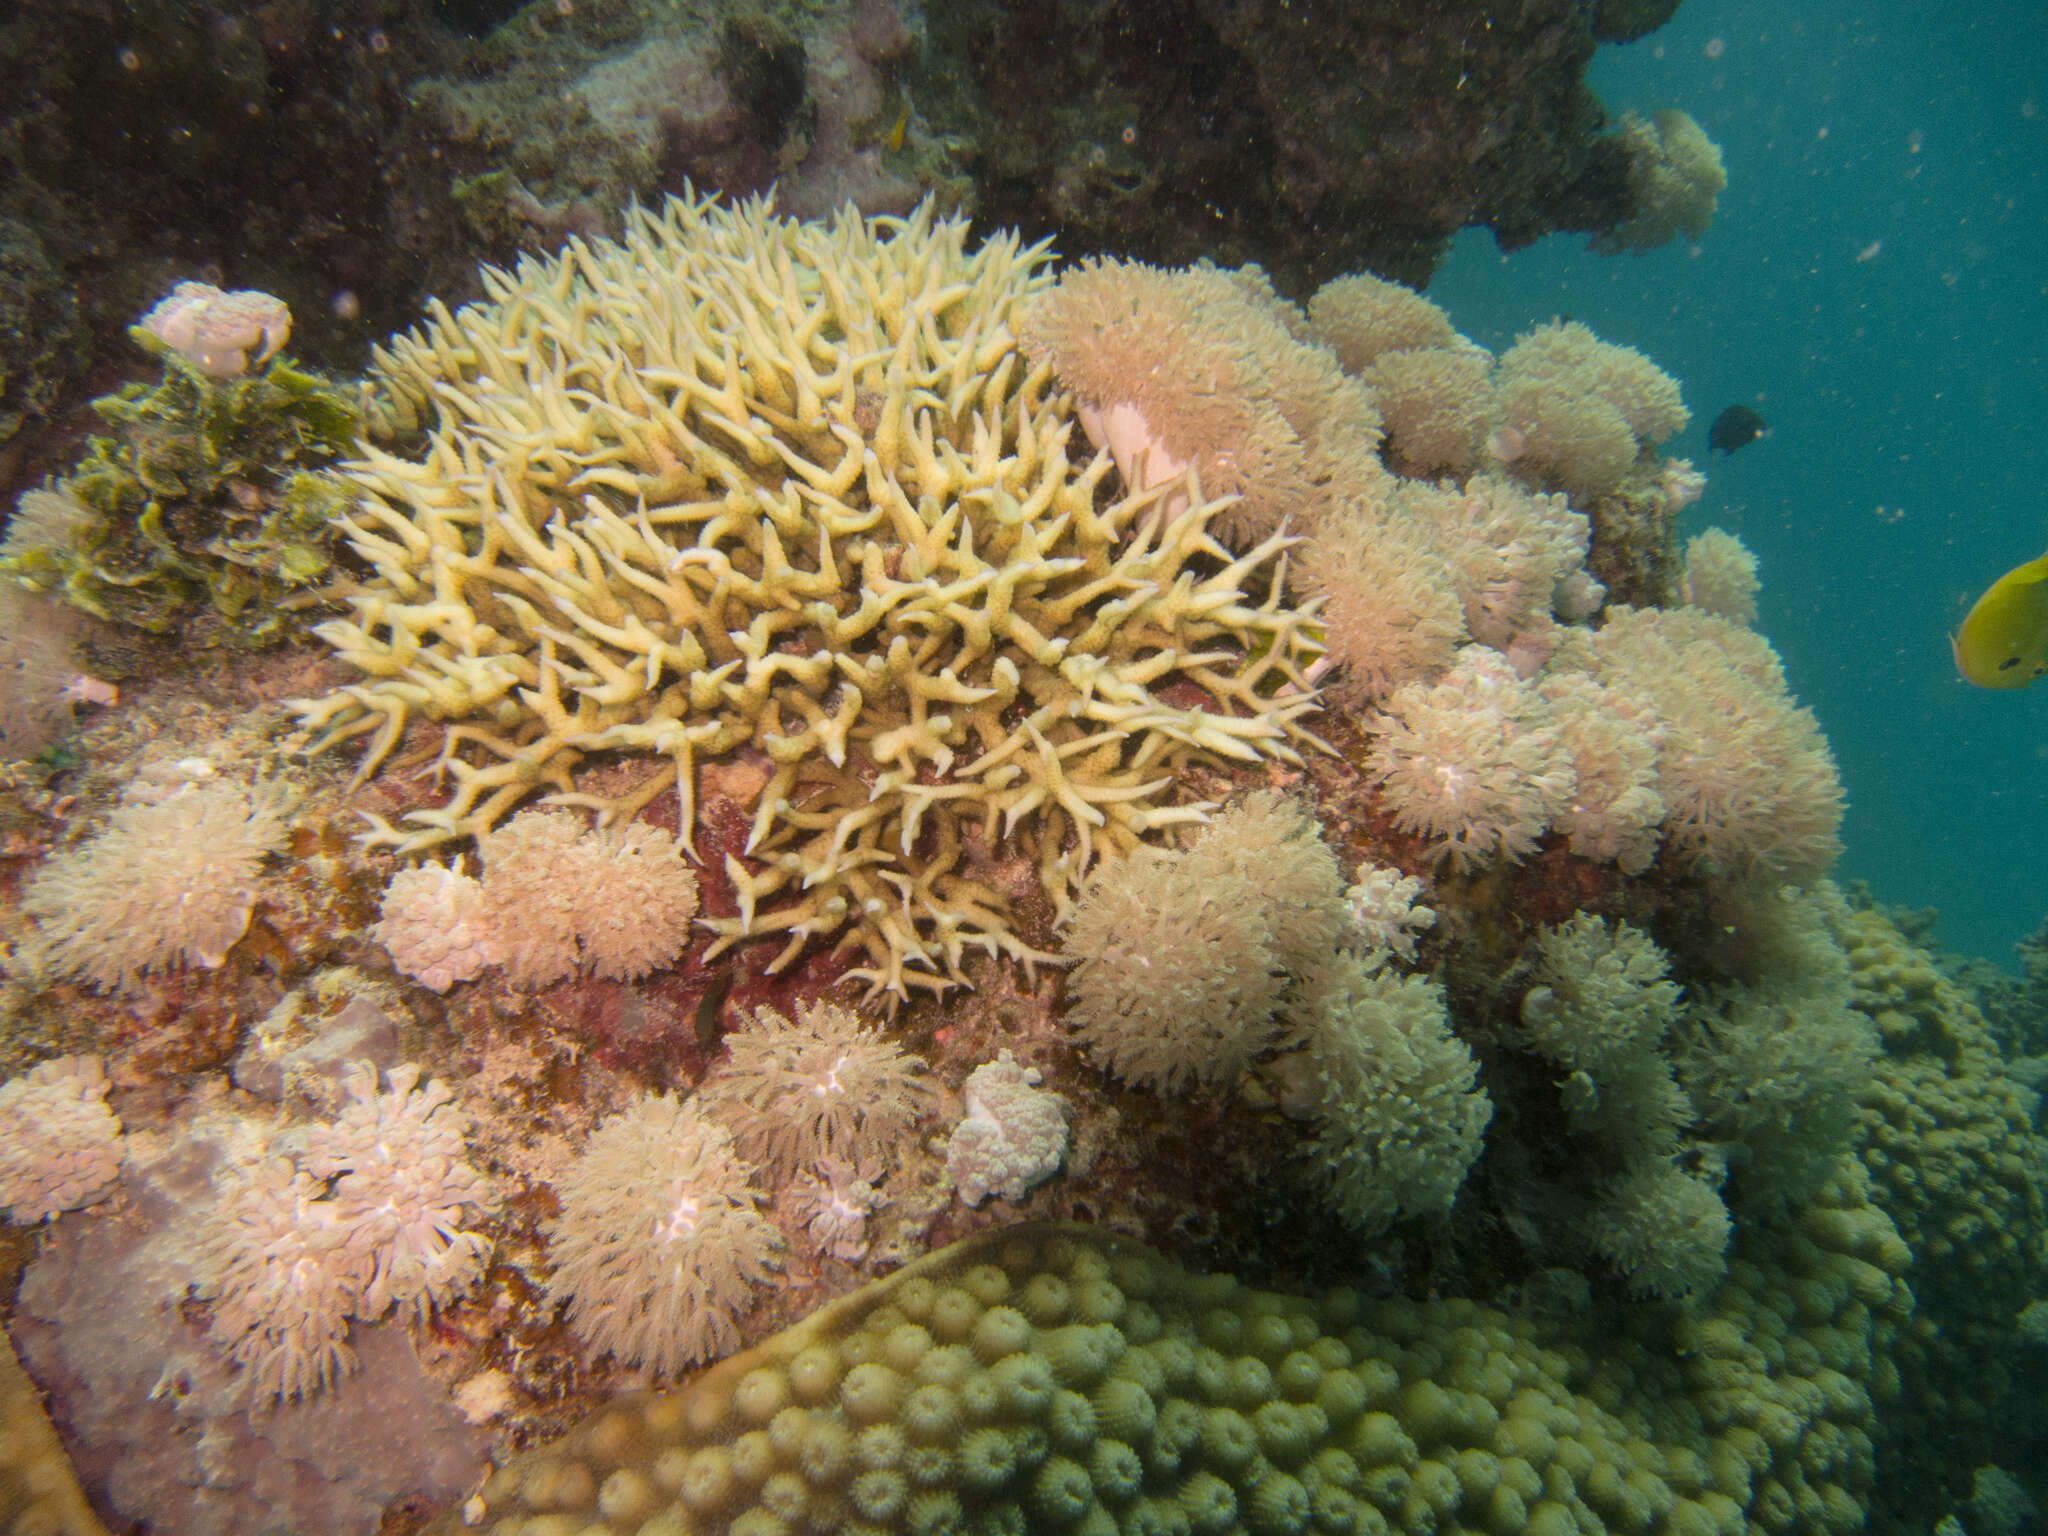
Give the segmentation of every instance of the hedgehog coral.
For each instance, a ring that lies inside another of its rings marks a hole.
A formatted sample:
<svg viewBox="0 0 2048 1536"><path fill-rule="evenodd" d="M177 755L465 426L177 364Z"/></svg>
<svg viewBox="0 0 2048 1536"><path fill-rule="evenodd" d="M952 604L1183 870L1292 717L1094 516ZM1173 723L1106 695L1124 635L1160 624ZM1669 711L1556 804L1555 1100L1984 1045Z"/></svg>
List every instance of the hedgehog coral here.
<svg viewBox="0 0 2048 1536"><path fill-rule="evenodd" d="M1444 310L1421 293L1367 272L1338 277L1320 286L1306 307L1310 336L1332 349L1345 372L1359 375L1384 354L1420 349L1451 349L1461 341Z"/></svg>
<svg viewBox="0 0 2048 1536"><path fill-rule="evenodd" d="M574 1167L555 1184L561 1213L543 1225L552 1271L545 1298L548 1307L567 1303L569 1324L594 1355L606 1353L663 1377L732 1349L740 1339L734 1316L776 1269L783 1239L756 1210L760 1197L728 1131L702 1114L697 1101L650 1095L599 1125Z"/></svg>
<svg viewBox="0 0 2048 1536"><path fill-rule="evenodd" d="M1463 873L1500 857L1512 862L1527 857L1546 828L1569 809L1576 781L1571 760L1541 698L1498 653L1477 645L1464 648L1457 665L1437 683L1406 683L1366 725L1374 738L1366 761L1374 784L1385 798L1399 828L1430 838L1433 859Z"/></svg>
<svg viewBox="0 0 2048 1536"><path fill-rule="evenodd" d="M346 1341L348 1319L361 1300L366 1268L354 1236L321 1183L283 1158L267 1158L238 1171L221 1191L214 1220L200 1239L196 1295L212 1303L211 1339L229 1358L246 1369L246 1389L253 1404L307 1398L355 1370L354 1356Z"/></svg>
<svg viewBox="0 0 2048 1536"><path fill-rule="evenodd" d="M1084 895L1066 937L1065 953L1076 962L1067 984L1068 1024L1092 1057L1127 1082L1171 1091L1195 1082L1220 1087L1277 1038L1276 1012L1291 971L1306 971L1335 941L1343 925L1341 874L1312 817L1299 804L1260 792L1219 815L1184 852L1144 849L1101 870Z"/></svg>
<svg viewBox="0 0 2048 1536"><path fill-rule="evenodd" d="M463 1120L448 1111L453 1095L440 1081L419 1088L420 1068L409 1063L389 1069L387 1090L380 1093L377 1069L365 1062L351 1065L344 1079L348 1100L336 1119L275 1140L264 1154L244 1162L226 1178L211 1220L197 1239L195 1295L212 1303L211 1339L246 1370L243 1389L255 1406L311 1396L356 1368L346 1337L350 1319L373 1322L396 1304L420 1318L453 1304L481 1279L488 1242L461 1224L495 1204L486 1184L465 1159Z"/></svg>
<svg viewBox="0 0 2048 1536"><path fill-rule="evenodd" d="M1625 688L1606 686L1583 674L1566 671L1546 676L1537 684L1575 771L1575 786L1568 807L1555 817L1554 829L1566 837L1575 855L1614 863L1626 874L1642 874L1653 864L1667 807L1657 787L1659 754L1664 740L1664 726L1649 702Z"/></svg>
<svg viewBox="0 0 2048 1536"><path fill-rule="evenodd" d="M1704 238L1716 210L1718 196L1729 184L1720 150L1688 113L1675 109L1662 109L1647 119L1632 111L1622 113L1621 141L1629 156L1629 188L1635 212L1614 228L1595 232L1591 242L1593 249L1606 253L1655 249L1682 235L1693 242Z"/></svg>
<svg viewBox="0 0 2048 1536"><path fill-rule="evenodd" d="M765 1004L742 1016L747 1022L725 1036L727 1059L703 1087L709 1110L730 1127L742 1154L785 1175L832 1158L889 1162L893 1143L937 1107L937 1093L925 1076L926 1062L895 1044L849 1009L830 1001L799 1002L794 1022Z"/></svg>
<svg viewBox="0 0 2048 1536"><path fill-rule="evenodd" d="M1359 867L1355 882L1345 891L1345 908L1349 917L1351 933L1362 940L1368 950L1381 949L1405 961L1414 960L1418 931L1435 925L1437 913L1417 900L1422 890L1421 878L1367 862Z"/></svg>
<svg viewBox="0 0 2048 1536"><path fill-rule="evenodd" d="M1222 1085L1275 1039L1274 1012L1287 978L1262 924L1246 919L1259 910L1257 885L1233 874L1203 884L1187 878L1183 856L1161 849L1143 848L1100 869L1084 892L1066 936L1064 952L1076 962L1066 984L1068 1026L1092 1058L1126 1082L1172 1091L1194 1082Z"/></svg>
<svg viewBox="0 0 2048 1536"><path fill-rule="evenodd" d="M32 876L22 907L37 927L27 946L34 961L49 973L79 975L103 991L132 984L145 972L187 965L216 968L247 929L256 901L256 880L265 857L282 851L285 844L284 800L278 788L219 779L184 786L161 802L131 801L115 810L106 828L79 849L55 857Z"/></svg>
<svg viewBox="0 0 2048 1536"><path fill-rule="evenodd" d="M496 949L480 883L465 872L460 856L452 867L431 860L395 871L381 899L379 921L370 928L370 936L386 948L397 971L442 994L457 982L471 980L496 959Z"/></svg>
<svg viewBox="0 0 2048 1536"><path fill-rule="evenodd" d="M1501 422L1492 384L1494 358L1475 344L1387 352L1378 356L1360 375L1383 422L1385 458L1407 476L1464 475L1478 466L1491 433Z"/></svg>
<svg viewBox="0 0 2048 1536"><path fill-rule="evenodd" d="M1757 617L1757 596L1760 586L1756 557L1736 535L1719 528L1708 528L1686 543L1681 593L1685 603L1746 627L1753 627Z"/></svg>
<svg viewBox="0 0 2048 1536"><path fill-rule="evenodd" d="M1795 706L1787 694L1782 667L1767 640L1727 620L1694 608L1613 610L1592 641L1595 677L1651 703L1665 730L1658 758L1657 789L1665 804L1665 842L1690 868L1727 877L1753 872L1778 879L1809 880L1824 872L1838 854L1843 792L1830 751L1811 712Z"/></svg>
<svg viewBox="0 0 2048 1536"><path fill-rule="evenodd" d="M1297 761L1315 646L1304 615L1282 604L1279 535L1232 559L1208 533L1223 506L1193 493L1177 515L1157 516L1163 488L1097 505L1108 457L1079 468L1067 457L1072 408L1017 351L1016 313L1046 287L1045 253L1004 234L969 252L964 220L843 218L829 228L687 197L631 216L625 242L576 243L558 259L484 274L489 301L433 318L377 358L384 424L432 429L417 461L373 449L350 472L359 490L349 537L377 574L321 633L364 677L299 709L318 746L368 736L363 772L375 770L411 719L440 721L453 797L377 838L410 849L486 832L536 788L625 817L674 784L685 838L694 833L696 764L751 748L773 765L742 854L727 859L740 910L712 920L715 949L780 934L779 971L813 938L837 934L866 961L851 974L890 996L956 984L969 951L1037 959L1010 929L1005 895L971 874L970 849L1008 843L1029 857L1057 910L1066 910L1100 847L1120 852L1187 814L1160 803L1181 766L1210 759ZM577 789L576 769L599 752L657 755L667 766L615 795Z"/></svg>
<svg viewBox="0 0 2048 1536"><path fill-rule="evenodd" d="M1708 1292L1726 1272L1726 1253L1734 1225L1718 1192L1703 1179L1673 1165L1650 1163L1633 1169L1605 1189L1588 1223L1594 1246L1628 1280L1636 1293L1674 1299Z"/></svg>
<svg viewBox="0 0 2048 1536"><path fill-rule="evenodd" d="M123 1155L122 1126L104 1101L110 1086L97 1056L67 1056L46 1061L0 1086L0 1202L10 1223L22 1225L42 1222L63 1211L81 1208L103 1197L117 1180Z"/></svg>
<svg viewBox="0 0 2048 1536"><path fill-rule="evenodd" d="M1590 537L1589 521L1555 494L1531 493L1496 475L1473 475L1461 490L1447 483L1441 487L1404 486L1396 505L1431 528L1465 606L1465 624L1474 641L1508 652L1518 637L1549 623L1554 610L1568 620L1583 620L1596 611L1601 597L1596 582L1589 592L1581 586Z"/></svg>
<svg viewBox="0 0 2048 1536"><path fill-rule="evenodd" d="M839 1158L826 1158L812 1171L798 1173L783 1193L792 1222L803 1230L818 1252L851 1264L865 1259L870 1243L865 1229L868 1218L890 1201L873 1183L881 1174L878 1165L858 1165Z"/></svg>
<svg viewBox="0 0 2048 1536"><path fill-rule="evenodd" d="M947 1174L963 1203L975 1207L994 1194L1014 1203L1028 1190L1058 1172L1068 1144L1067 1101L1058 1094L1038 1087L1043 1073L1018 1064L1007 1049L970 1073L963 1087L967 1113L949 1139L946 1162Z"/></svg>
<svg viewBox="0 0 2048 1536"><path fill-rule="evenodd" d="M1462 595L1453 587L1444 558L1426 525L1394 508L1353 499L1340 504L1321 522L1303 552L1296 577L1318 601L1328 660L1340 668L1339 687L1349 696L1378 701L1406 682L1431 679L1452 665L1466 636Z"/></svg>

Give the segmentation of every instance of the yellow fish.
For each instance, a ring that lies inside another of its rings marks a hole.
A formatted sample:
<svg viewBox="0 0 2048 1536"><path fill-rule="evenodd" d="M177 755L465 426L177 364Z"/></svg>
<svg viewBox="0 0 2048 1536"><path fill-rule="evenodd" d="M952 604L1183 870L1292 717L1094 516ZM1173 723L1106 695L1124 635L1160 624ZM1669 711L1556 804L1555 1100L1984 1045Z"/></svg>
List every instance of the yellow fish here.
<svg viewBox="0 0 2048 1536"><path fill-rule="evenodd" d="M2048 671L2048 553L2004 574L1977 600L1951 639L1955 663L1962 678L1976 686L1995 689L2024 688Z"/></svg>

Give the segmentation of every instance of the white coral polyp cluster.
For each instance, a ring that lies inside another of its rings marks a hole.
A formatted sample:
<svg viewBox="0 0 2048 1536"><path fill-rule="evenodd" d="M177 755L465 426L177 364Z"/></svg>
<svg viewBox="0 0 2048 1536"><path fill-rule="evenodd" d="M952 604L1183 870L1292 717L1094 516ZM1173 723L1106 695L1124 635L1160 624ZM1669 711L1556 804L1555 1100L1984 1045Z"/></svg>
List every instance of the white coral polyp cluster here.
<svg viewBox="0 0 2048 1536"><path fill-rule="evenodd" d="M357 1062L344 1078L349 1100L333 1123L307 1127L295 1154L280 1146L227 1176L211 1225L199 1237L197 1294L212 1304L211 1336L218 1347L245 1370L245 1391L256 1406L311 1396L355 1369L347 1334L351 1319L372 1323L396 1305L419 1317L452 1304L476 1285L490 1250L483 1236L468 1229L495 1204L490 1188L465 1157L465 1123L441 1082L420 1087L417 1065L393 1067L381 1092L375 1067Z"/></svg>
<svg viewBox="0 0 2048 1536"><path fill-rule="evenodd" d="M218 967L247 929L256 901L258 879L265 857L283 851L286 839L283 792L271 785L244 786L226 778L186 784L162 801L132 800L114 811L106 828L81 848L56 856L32 877L22 908L36 924L26 950L46 973L80 976L104 991L134 983L145 973L187 966Z"/></svg>
<svg viewBox="0 0 2048 1536"><path fill-rule="evenodd" d="M962 1202L974 1207L993 1195L1014 1203L1035 1185L1055 1175L1064 1159L1068 1141L1068 1106L1064 1097L1040 1087L1042 1072L1017 1063L1007 1049L996 1060L984 1063L970 1073L963 1088L967 1113L953 1133L947 1147L947 1172Z"/></svg>
<svg viewBox="0 0 2048 1536"><path fill-rule="evenodd" d="M1369 863L1361 866L1353 884L1345 891L1345 907L1350 920L1350 939L1363 945L1367 952L1384 951L1412 963L1419 933L1435 925L1437 913L1418 899L1422 892L1421 878Z"/></svg>
<svg viewBox="0 0 2048 1536"><path fill-rule="evenodd" d="M371 935L384 945L399 970L439 993L498 964L516 985L544 987L586 968L607 979L634 979L673 963L688 941L697 907L696 876L684 861L680 841L643 822L592 829L573 812L525 811L481 838L483 878L467 876L460 857L450 866L430 861L394 873Z"/></svg>
<svg viewBox="0 0 2048 1536"><path fill-rule="evenodd" d="M1057 910L1066 911L1100 849L1125 851L1177 814L1165 805L1178 770L1197 762L1297 761L1316 647L1308 617L1283 602L1281 534L1234 558L1208 532L1224 508L1189 484L1105 499L1108 456L1075 462L1072 405L1017 349L1014 318L1047 284L1044 251L1002 234L970 252L964 220L842 218L829 227L686 197L631 216L624 242L575 243L560 258L482 275L490 300L433 318L378 357L385 425L428 432L412 457L372 450L357 466L350 543L376 573L323 635L362 677L299 708L322 744L365 736L372 770L413 720L442 722L452 799L379 838L411 849L485 832L539 788L625 818L672 784L690 837L698 763L749 750L771 765L742 852L726 859L739 910L712 920L717 948L772 934L779 969L813 939L837 936L861 956L853 976L892 996L954 984L969 953L1039 958L1011 929L1006 892L976 874L984 853L1026 858ZM658 760L640 784L600 795L578 775L596 753Z"/></svg>
<svg viewBox="0 0 2048 1536"><path fill-rule="evenodd" d="M104 1101L110 1087L98 1057L70 1056L46 1061L0 1087L0 1201L10 1223L33 1224L102 1199L117 1179L123 1156L122 1125Z"/></svg>
<svg viewBox="0 0 2048 1536"><path fill-rule="evenodd" d="M1497 652L1471 645L1438 683L1406 683L1367 725L1374 738L1366 761L1373 782L1385 794L1399 828L1428 838L1431 857L1464 873L1499 858L1515 862L1529 855L1550 823L1569 808L1577 780L1570 757L1541 697Z"/></svg>
<svg viewBox="0 0 2048 1536"><path fill-rule="evenodd" d="M731 1133L701 1113L698 1101L651 1095L599 1125L574 1167L555 1184L561 1213L543 1225L551 1266L547 1305L566 1303L568 1322L593 1355L607 1353L662 1377L731 1350L741 1339L735 1315L750 1305L756 1288L771 1281L784 1242L757 1209L761 1197L751 1182L753 1169L736 1151Z"/></svg>
<svg viewBox="0 0 2048 1536"><path fill-rule="evenodd" d="M896 1143L937 1106L937 1095L926 1075L926 1065L841 1004L815 1001L799 1003L794 1021L769 1006L757 1007L725 1040L727 1059L704 1084L704 1097L713 1114L731 1128L742 1153L787 1175L837 1159L885 1165L895 1162Z"/></svg>

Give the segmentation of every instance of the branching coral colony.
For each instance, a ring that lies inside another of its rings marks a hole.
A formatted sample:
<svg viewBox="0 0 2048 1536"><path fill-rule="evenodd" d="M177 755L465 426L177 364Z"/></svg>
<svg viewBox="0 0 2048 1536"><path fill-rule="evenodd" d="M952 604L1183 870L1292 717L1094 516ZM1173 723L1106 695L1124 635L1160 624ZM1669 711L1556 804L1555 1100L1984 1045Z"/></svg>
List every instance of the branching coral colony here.
<svg viewBox="0 0 2048 1536"><path fill-rule="evenodd" d="M844 929L871 993L945 988L969 951L1043 959L1011 931L1005 897L973 872L977 849L1012 843L1063 915L1094 857L1200 812L1166 803L1175 771L1194 759L1299 761L1316 647L1309 613L1283 604L1284 533L1234 556L1207 531L1223 507L1182 482L1109 500L1109 458L1070 459L1071 405L1017 349L1012 317L1047 285L1045 251L1002 234L969 253L964 220L841 218L828 227L686 197L632 216L624 243L572 241L561 258L483 274L490 301L433 316L378 358L385 426L426 435L414 458L373 450L350 470L361 491L349 533L377 575L323 634L364 677L299 709L318 746L367 736L366 773L387 757L409 720L442 722L451 799L374 838L405 851L484 833L534 789L623 818L675 783L686 838L693 829L696 764L753 748L771 768L742 858L727 860L741 910L713 921L717 950L753 936L784 935L778 969L810 939ZM606 751L660 756L667 765L615 796L578 787L578 766Z"/></svg>

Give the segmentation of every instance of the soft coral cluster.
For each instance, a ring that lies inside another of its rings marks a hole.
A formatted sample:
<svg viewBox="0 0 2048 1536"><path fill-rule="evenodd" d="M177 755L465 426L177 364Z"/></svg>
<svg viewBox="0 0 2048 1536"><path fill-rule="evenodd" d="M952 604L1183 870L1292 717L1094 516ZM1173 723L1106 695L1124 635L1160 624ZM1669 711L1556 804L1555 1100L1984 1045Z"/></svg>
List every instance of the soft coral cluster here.
<svg viewBox="0 0 2048 1536"><path fill-rule="evenodd" d="M249 1392L255 1402L308 1397L354 1368L346 1337L350 1320L375 1321L396 1303L420 1316L453 1303L479 1280L489 1245L465 1226L494 1204L488 1187L464 1155L464 1124L444 1084L419 1085L420 1069L412 1064L393 1068L381 1093L375 1067L358 1063L345 1078L349 1101L334 1122L306 1128L295 1156L280 1143L229 1178L220 1199L216 1223L201 1239L198 1294L213 1303L213 1338L246 1371Z"/></svg>

